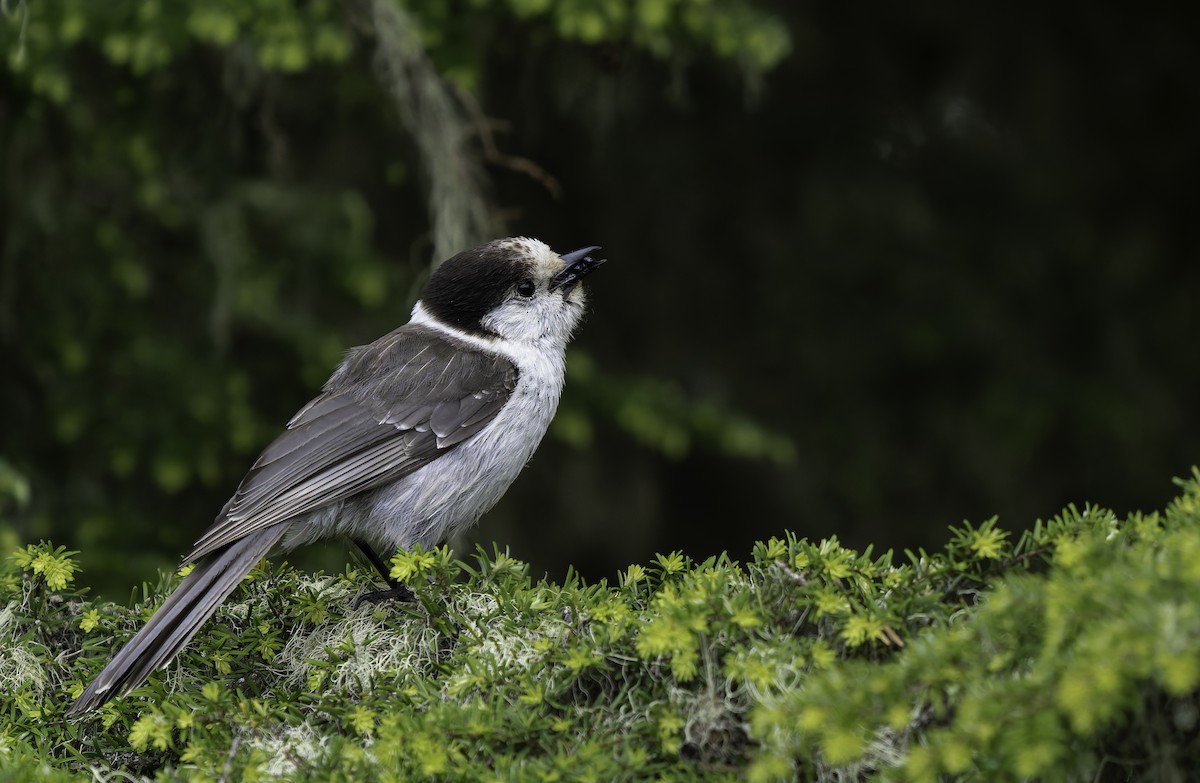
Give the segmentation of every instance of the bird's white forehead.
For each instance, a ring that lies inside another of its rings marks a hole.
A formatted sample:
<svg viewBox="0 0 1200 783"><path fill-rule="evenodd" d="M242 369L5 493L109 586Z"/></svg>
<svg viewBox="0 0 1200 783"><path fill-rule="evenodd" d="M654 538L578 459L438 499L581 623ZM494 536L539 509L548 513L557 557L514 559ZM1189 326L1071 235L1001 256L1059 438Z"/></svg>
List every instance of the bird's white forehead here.
<svg viewBox="0 0 1200 783"><path fill-rule="evenodd" d="M560 256L542 241L536 239L524 237L517 237L499 241L500 244L514 249L529 260L533 267L534 273L541 277L550 277L562 270L564 263Z"/></svg>

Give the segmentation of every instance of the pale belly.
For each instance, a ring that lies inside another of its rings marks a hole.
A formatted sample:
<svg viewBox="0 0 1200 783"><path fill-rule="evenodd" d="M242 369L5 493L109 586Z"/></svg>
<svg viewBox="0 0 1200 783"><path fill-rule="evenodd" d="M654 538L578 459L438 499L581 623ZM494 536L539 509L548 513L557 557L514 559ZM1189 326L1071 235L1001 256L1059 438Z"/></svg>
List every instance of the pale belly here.
<svg viewBox="0 0 1200 783"><path fill-rule="evenodd" d="M415 472L394 483L309 514L305 520L292 522L279 550L287 550L325 537L338 536L367 542L380 549L408 548L419 542L428 549L476 523L481 515L493 507L520 473L543 438L558 404L558 390L552 386L539 397L520 383L512 398L492 423L481 432Z"/></svg>

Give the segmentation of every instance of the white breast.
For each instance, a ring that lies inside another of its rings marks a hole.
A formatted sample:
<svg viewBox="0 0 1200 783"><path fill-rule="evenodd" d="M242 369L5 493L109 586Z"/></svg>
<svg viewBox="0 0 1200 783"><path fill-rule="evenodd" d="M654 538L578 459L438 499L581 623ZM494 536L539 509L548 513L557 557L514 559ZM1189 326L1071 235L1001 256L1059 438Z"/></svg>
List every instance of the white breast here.
<svg viewBox="0 0 1200 783"><path fill-rule="evenodd" d="M518 383L507 403L494 420L478 434L397 483L347 503L336 521L330 519L340 534L364 539L383 547L408 547L418 542L429 548L476 522L482 514L495 505L534 453L555 414L564 383L565 345L522 345L502 344L455 330L431 319L418 302L412 319L486 350L504 353L518 368Z"/></svg>

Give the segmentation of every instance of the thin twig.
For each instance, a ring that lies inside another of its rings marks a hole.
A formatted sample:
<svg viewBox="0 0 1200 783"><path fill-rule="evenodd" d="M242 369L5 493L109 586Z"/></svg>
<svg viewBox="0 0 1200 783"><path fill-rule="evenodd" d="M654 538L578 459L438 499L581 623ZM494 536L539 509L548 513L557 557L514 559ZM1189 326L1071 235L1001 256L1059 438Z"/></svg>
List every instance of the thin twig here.
<svg viewBox="0 0 1200 783"><path fill-rule="evenodd" d="M557 201L562 200L563 192L560 182L543 167L530 159L501 152L495 142L494 132L501 124L486 117L474 96L455 86L455 91L460 102L467 110L474 124L482 146L483 157L485 161L526 175L540 184L548 191L553 199Z"/></svg>
<svg viewBox="0 0 1200 783"><path fill-rule="evenodd" d="M241 735L235 735L231 744L231 747L226 759L221 776L218 783L227 783L232 769L233 760L241 743Z"/></svg>

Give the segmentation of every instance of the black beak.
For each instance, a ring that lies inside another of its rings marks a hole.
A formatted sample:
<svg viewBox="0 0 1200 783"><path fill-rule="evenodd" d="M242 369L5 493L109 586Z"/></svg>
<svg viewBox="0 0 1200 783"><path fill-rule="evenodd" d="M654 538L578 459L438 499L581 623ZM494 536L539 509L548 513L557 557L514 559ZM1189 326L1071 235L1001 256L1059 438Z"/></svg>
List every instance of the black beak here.
<svg viewBox="0 0 1200 783"><path fill-rule="evenodd" d="M606 261L606 259L594 259L589 255L592 251L599 250L601 246L589 246L564 254L560 256L566 266L551 279L548 288L551 292L561 287L565 296L570 293L579 282Z"/></svg>

